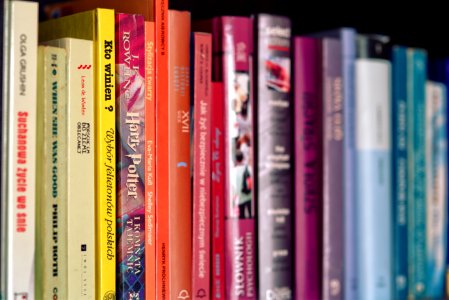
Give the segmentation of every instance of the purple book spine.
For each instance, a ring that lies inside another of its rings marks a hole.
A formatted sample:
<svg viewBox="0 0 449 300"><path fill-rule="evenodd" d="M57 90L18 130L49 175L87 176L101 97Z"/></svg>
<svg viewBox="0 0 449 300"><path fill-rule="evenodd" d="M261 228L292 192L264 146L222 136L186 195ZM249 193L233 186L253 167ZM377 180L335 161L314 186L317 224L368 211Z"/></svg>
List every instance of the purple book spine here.
<svg viewBox="0 0 449 300"><path fill-rule="evenodd" d="M344 136L343 125L343 113L341 44L339 40L325 37L322 41L323 65L323 185L323 300L334 299L343 299L343 265L344 261L343 226L343 180L344 176L343 157L343 140Z"/></svg>
<svg viewBox="0 0 449 300"><path fill-rule="evenodd" d="M251 92L251 60L253 49L252 19L245 17L223 17L217 19L221 47L214 45L215 49L219 48L223 51L222 60L225 106L225 180L226 191L225 200L225 231L226 299L256 299L256 272L255 215L253 184L254 180L253 171L253 114Z"/></svg>
<svg viewBox="0 0 449 300"><path fill-rule="evenodd" d="M323 199L322 188L322 100L322 61L321 42L318 38L296 37L294 41L294 123L295 161L295 180L294 184L295 190L295 255L295 299L321 300L322 260L322 203Z"/></svg>
<svg viewBox="0 0 449 300"><path fill-rule="evenodd" d="M259 299L293 299L293 250L292 221L293 208L292 177L293 172L292 155L292 120L293 106L290 94L291 88L291 23L287 17L261 14L257 16L257 26L256 30L257 40L257 137L257 170L258 178L256 182L258 213L258 257Z"/></svg>
<svg viewBox="0 0 449 300"><path fill-rule="evenodd" d="M117 236L118 240L117 255L117 299L144 299L145 295L144 286L145 281L144 258L145 225L144 158L145 144L144 135L145 97L144 34L144 20L142 16L125 14L116 14L116 38L117 46L116 65L117 75L116 80L117 106L118 154L117 168L118 172L117 181Z"/></svg>

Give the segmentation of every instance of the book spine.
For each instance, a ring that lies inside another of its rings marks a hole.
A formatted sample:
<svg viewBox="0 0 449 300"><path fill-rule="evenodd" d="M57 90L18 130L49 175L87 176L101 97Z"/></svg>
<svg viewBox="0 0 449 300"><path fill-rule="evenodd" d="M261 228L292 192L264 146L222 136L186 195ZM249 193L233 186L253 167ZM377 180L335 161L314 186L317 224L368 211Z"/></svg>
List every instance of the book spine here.
<svg viewBox="0 0 449 300"><path fill-rule="evenodd" d="M411 187L409 190L409 228L409 237L408 241L409 245L409 261L408 259L410 277L409 288L409 297L423 297L426 292L426 280L427 276L426 269L426 187L425 167L426 165L425 150L425 87L427 64L427 55L424 51L416 49L407 49L407 94L409 137L408 141L409 157L409 183Z"/></svg>
<svg viewBox="0 0 449 300"><path fill-rule="evenodd" d="M342 46L343 97L344 114L343 119L344 137L343 141L344 145L344 201L344 267L344 298L347 300L356 300L360 299L358 292L359 283L358 262L357 241L358 231L357 220L358 202L356 196L357 185L358 187L356 172L356 160L354 159L356 154L355 127L356 111L355 100L355 77L356 41L356 33L354 29L350 28L344 28L340 30L340 35Z"/></svg>
<svg viewBox="0 0 449 300"><path fill-rule="evenodd" d="M119 187L117 211L117 294L119 299L143 299L145 295L145 195L144 171L145 167L145 60L144 53L145 49L144 22L143 16L128 14L116 14L116 43L117 47L116 66L118 77L116 84L116 116L118 136L117 185Z"/></svg>
<svg viewBox="0 0 449 300"><path fill-rule="evenodd" d="M211 279L212 299L217 300L225 299L225 218L225 179L224 175L225 155L225 133L224 102L224 87L222 82L212 82L212 97L211 112L212 116L211 125L211 200L212 237L211 273Z"/></svg>
<svg viewBox="0 0 449 300"><path fill-rule="evenodd" d="M304 299L317 300L321 299L322 255L322 146L322 57L320 40L311 38L299 37L294 39L294 78L295 86L294 97L295 161L295 225L295 295L295 299Z"/></svg>
<svg viewBox="0 0 449 300"><path fill-rule="evenodd" d="M155 170L156 164L155 155L156 151L155 110L155 47L154 22L145 22L145 141L146 145L145 152L145 209L146 213L145 230L145 237L146 241L145 246L145 299L156 299L156 241L155 237L156 229L156 181Z"/></svg>
<svg viewBox="0 0 449 300"><path fill-rule="evenodd" d="M444 84L433 82L426 82L426 153L427 163L426 168L427 190L427 201L426 208L427 212L426 237L427 250L426 261L427 279L426 288L427 290L425 298L432 299L443 299L444 295L444 290L446 266L446 252L447 246L446 233L447 215L446 213L447 207L447 115L446 88Z"/></svg>
<svg viewBox="0 0 449 300"><path fill-rule="evenodd" d="M190 42L190 12L169 10L168 15L168 26L172 28L168 40L168 53L169 63L168 67L169 91L168 127L169 139L169 162L168 166L170 179L168 187L169 191L169 244L168 253L171 263L169 281L171 297L182 299L193 296L191 291L192 285L191 279L192 273L192 244L191 193L190 168Z"/></svg>
<svg viewBox="0 0 449 300"><path fill-rule="evenodd" d="M202 33L193 33L192 57L193 61L193 97L192 101L194 109L193 122L194 122L193 143L193 217L193 242L192 291L194 299L210 298L210 214L211 184L210 180L211 160L211 116L212 94L211 86L212 56L212 39L210 34Z"/></svg>
<svg viewBox="0 0 449 300"><path fill-rule="evenodd" d="M359 199L358 214L359 218L358 227L359 236L358 240L359 294L362 299L387 299L391 297L391 285L392 281L391 274L392 266L391 255L392 251L391 222L391 164L390 160L391 154L390 136L391 128L390 120L391 90L390 80L391 66L387 60L370 58L358 58L355 65L356 123L356 146L357 168L356 172L358 180L357 199Z"/></svg>
<svg viewBox="0 0 449 300"><path fill-rule="evenodd" d="M155 0L155 70L156 106L156 178L156 244L156 300L166 300L170 299L170 293L171 289L169 280L170 272L171 258L168 254L169 244L169 182L170 178L169 173L169 129L167 121L169 116L168 85L168 41L170 29L167 19L168 17L168 0Z"/></svg>
<svg viewBox="0 0 449 300"><path fill-rule="evenodd" d="M115 115L115 31L114 11L107 9L96 9L96 15L95 32L96 40L94 52L96 70L95 75L95 96L96 100L95 113L95 141L96 215L96 298L109 299L116 296L116 168L116 138Z"/></svg>
<svg viewBox="0 0 449 300"><path fill-rule="evenodd" d="M258 15L256 32L257 38L257 89L256 93L257 145L257 169L256 192L258 203L258 242L260 246L258 252L259 280L259 296L264 299L293 299L293 250L292 221L292 159L291 122L292 102L290 97L291 83L291 65L290 52L291 24L288 18L269 15Z"/></svg>
<svg viewBox="0 0 449 300"><path fill-rule="evenodd" d="M39 275L36 279L36 298L48 299L56 297L67 298L67 293L67 199L67 166L65 158L67 154L66 148L67 142L67 120L66 75L66 49L44 46L39 46L38 84L40 88L38 93L37 120L37 155L40 159L36 162L37 178L36 201L37 213L36 232L46 233L36 240L36 270Z"/></svg>
<svg viewBox="0 0 449 300"><path fill-rule="evenodd" d="M393 174L392 178L393 200L393 278L394 285L393 290L393 295L395 299L402 300L407 299L408 291L408 202L408 150L407 146L408 134L408 121L407 117L408 113L407 96L407 65L406 48L400 47L394 47L392 54L393 71L392 86L393 90L392 109L392 149L393 157L392 166Z"/></svg>
<svg viewBox="0 0 449 300"><path fill-rule="evenodd" d="M67 210L68 228L67 233L68 237L68 299L92 299L95 294L95 225L94 152L95 146L93 142L94 136L94 107L93 42L79 39L66 39L64 43L59 45L66 49L68 61L67 67L68 107L67 128L68 150L67 160L68 170L68 206Z"/></svg>
<svg viewBox="0 0 449 300"><path fill-rule="evenodd" d="M343 234L344 230L343 215L343 142L344 135L343 126L343 109L341 45L340 40L329 38L324 38L322 46L323 62L323 299L343 299L343 269L344 257Z"/></svg>
<svg viewBox="0 0 449 300"><path fill-rule="evenodd" d="M252 19L245 17L222 17L217 32L222 38L221 45L223 70L225 129L225 206L224 210L225 218L225 279L226 287L225 291L226 299L257 299L256 281L255 212L253 184L254 180L253 156L253 115L251 67L251 62L253 51L253 30Z"/></svg>
<svg viewBox="0 0 449 300"><path fill-rule="evenodd" d="M8 74L9 82L7 98L8 104L7 118L8 125L7 140L7 158L5 162L6 174L6 198L1 200L7 202L5 214L7 218L6 222L7 238L3 243L7 244L4 256L6 266L6 299L12 299L16 296L34 299L34 288L35 222L35 189L36 133L35 129L36 117L37 28L27 24L38 24L38 10L37 3L21 1L10 2L10 43L8 48L10 52Z"/></svg>

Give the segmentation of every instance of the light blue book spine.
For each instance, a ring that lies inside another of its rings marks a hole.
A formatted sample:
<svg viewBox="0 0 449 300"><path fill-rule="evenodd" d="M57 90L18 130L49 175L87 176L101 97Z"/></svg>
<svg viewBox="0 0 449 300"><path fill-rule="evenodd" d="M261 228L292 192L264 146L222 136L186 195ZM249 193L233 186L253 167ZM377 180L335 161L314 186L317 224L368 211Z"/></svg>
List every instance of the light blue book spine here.
<svg viewBox="0 0 449 300"><path fill-rule="evenodd" d="M358 294L357 253L357 205L356 196L357 176L356 171L355 118L355 70L356 48L356 31L351 28L342 28L340 31L340 37L342 44L343 87L344 117L344 201L344 234L345 238L344 247L344 300L359 300Z"/></svg>
<svg viewBox="0 0 449 300"><path fill-rule="evenodd" d="M407 51L405 47L394 46L392 52L393 74L392 83L393 94L392 105L392 197L393 223L392 221L393 243L393 299L402 300L406 300L408 293L408 208L408 149L407 141L408 137L407 98Z"/></svg>
<svg viewBox="0 0 449 300"><path fill-rule="evenodd" d="M426 175L425 134L426 128L425 124L426 114L425 87L427 68L427 54L424 50L408 48L407 53L407 95L409 136L408 140L409 160L409 197L408 201L409 207L409 234L408 238L409 252L409 297L415 299L424 297L426 292L426 283L427 279L426 266Z"/></svg>
<svg viewBox="0 0 449 300"><path fill-rule="evenodd" d="M358 300L368 300L391 299L392 293L392 233L391 152L391 67L390 62L384 59L364 58L356 60L355 68L356 88L356 148L358 184L356 189L358 202L358 283Z"/></svg>
<svg viewBox="0 0 449 300"><path fill-rule="evenodd" d="M446 267L447 239L447 129L447 105L446 88L444 84L433 82L428 82L426 86L427 121L426 151L427 165L426 167L427 179L427 268L426 299L443 299Z"/></svg>

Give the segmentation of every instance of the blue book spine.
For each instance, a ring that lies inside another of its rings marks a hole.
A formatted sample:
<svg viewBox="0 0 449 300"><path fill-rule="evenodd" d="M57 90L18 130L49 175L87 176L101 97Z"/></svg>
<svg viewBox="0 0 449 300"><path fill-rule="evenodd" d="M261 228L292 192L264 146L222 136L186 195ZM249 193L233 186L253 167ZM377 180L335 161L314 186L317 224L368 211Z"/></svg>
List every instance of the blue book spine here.
<svg viewBox="0 0 449 300"><path fill-rule="evenodd" d="M427 167L426 169L427 177L427 268L426 299L443 299L444 291L444 282L446 270L447 228L447 126L447 105L446 88L444 84L433 82L428 82L426 88L427 120L426 124L427 128L426 135L426 149Z"/></svg>
<svg viewBox="0 0 449 300"><path fill-rule="evenodd" d="M357 227L357 213L356 188L357 184L356 167L355 124L355 105L354 80L355 82L354 68L356 56L356 33L354 29L350 28L342 28L340 31L340 37L342 44L343 89L344 115L344 213L344 234L345 238L344 247L344 255L345 259L344 266L344 300L359 300L357 290L358 285L357 264Z"/></svg>
<svg viewBox="0 0 449 300"><path fill-rule="evenodd" d="M356 149L358 185L357 183L358 215L358 266L359 274L358 299L369 300L390 299L392 294L392 264L391 255L392 243L391 170L391 66L389 61L382 59L363 58L356 60L355 70L356 86Z"/></svg>
<svg viewBox="0 0 449 300"><path fill-rule="evenodd" d="M425 122L426 103L425 98L425 86L427 70L427 55L425 51L418 49L408 49L407 51L407 94L408 116L408 129L410 134L408 137L408 158L410 168L408 175L410 188L408 202L409 206L408 213L408 219L409 223L408 230L409 235L408 239L409 251L409 297L416 298L424 297L426 292L426 185L426 176L425 133L426 129Z"/></svg>
<svg viewBox="0 0 449 300"><path fill-rule="evenodd" d="M394 47L392 53L393 75L392 123L392 166L393 224L393 293L394 299L400 300L407 299L408 291L408 247L407 243L408 237L407 227L408 219L408 176L408 155L407 142L408 136L407 103L407 61L406 48L402 47Z"/></svg>

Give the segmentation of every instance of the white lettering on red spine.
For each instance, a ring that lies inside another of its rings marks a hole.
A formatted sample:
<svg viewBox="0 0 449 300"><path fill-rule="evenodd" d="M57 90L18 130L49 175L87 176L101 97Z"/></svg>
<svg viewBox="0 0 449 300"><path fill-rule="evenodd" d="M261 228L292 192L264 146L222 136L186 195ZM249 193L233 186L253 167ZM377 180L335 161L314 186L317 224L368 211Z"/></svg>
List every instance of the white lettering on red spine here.
<svg viewBox="0 0 449 300"><path fill-rule="evenodd" d="M28 112L19 111L17 114L17 154L16 161L17 165L16 172L16 191L18 194L16 200L16 207L17 211L16 216L16 232L21 233L26 233L28 224L27 221L27 215L26 211L27 205L27 198L26 193L28 189L28 168L26 168L27 160L27 149L28 127Z"/></svg>

